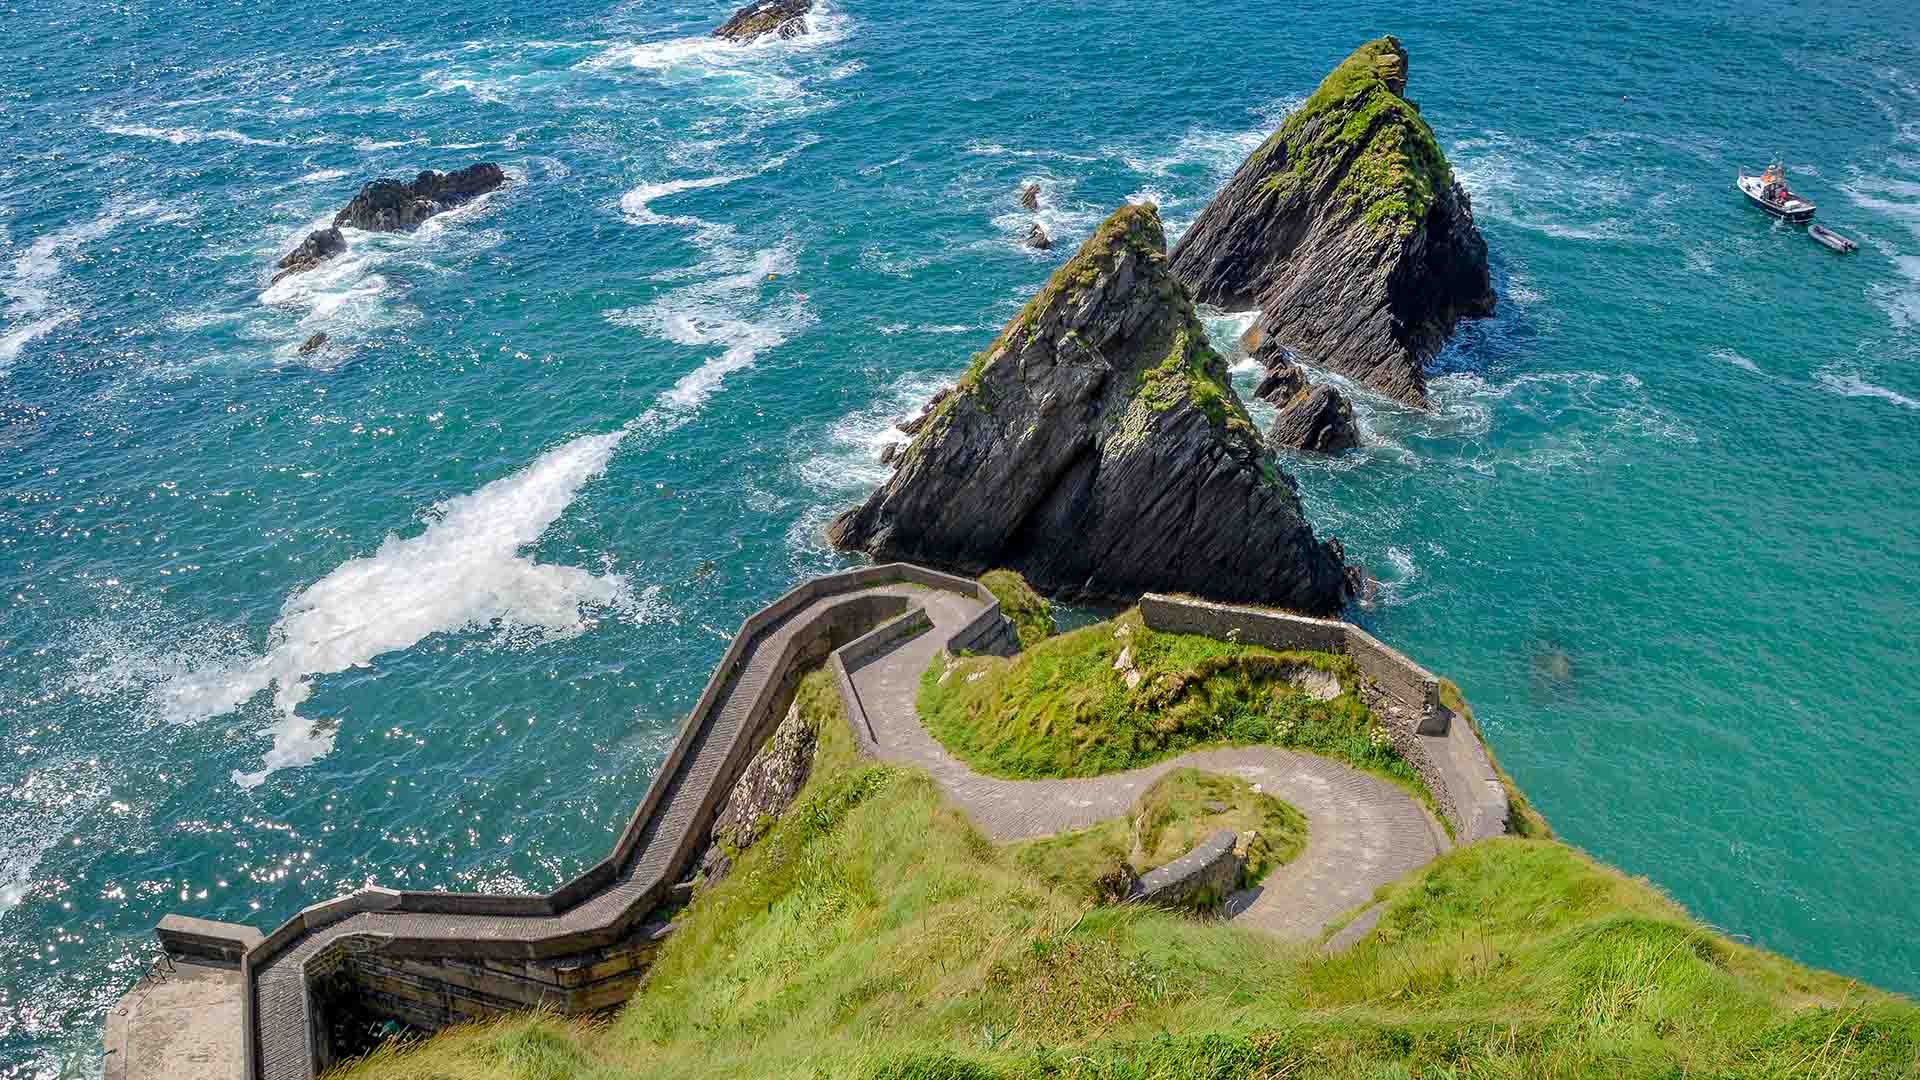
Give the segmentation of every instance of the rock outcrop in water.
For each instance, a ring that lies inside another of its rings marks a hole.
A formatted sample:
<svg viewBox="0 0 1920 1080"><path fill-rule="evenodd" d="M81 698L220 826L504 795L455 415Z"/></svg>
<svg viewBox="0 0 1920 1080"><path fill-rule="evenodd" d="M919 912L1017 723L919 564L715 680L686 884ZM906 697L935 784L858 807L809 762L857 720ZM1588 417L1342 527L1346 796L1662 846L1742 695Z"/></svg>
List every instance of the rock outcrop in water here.
<svg viewBox="0 0 1920 1080"><path fill-rule="evenodd" d="M1291 450L1331 454L1360 445L1359 429L1350 404L1340 392L1327 384L1310 385L1292 353L1283 347L1262 341L1257 334L1250 334L1255 344L1253 358L1266 369L1254 395L1280 410L1266 437L1270 445Z"/></svg>
<svg viewBox="0 0 1920 1080"><path fill-rule="evenodd" d="M782 39L794 38L807 32L806 16L812 9L814 0L756 0L740 9L718 28L713 31L713 35L738 42L749 42L771 32Z"/></svg>
<svg viewBox="0 0 1920 1080"><path fill-rule="evenodd" d="M1028 232L1023 242L1027 247L1038 250L1050 250L1053 245L1052 239L1042 224L1036 221L1030 225Z"/></svg>
<svg viewBox="0 0 1920 1080"><path fill-rule="evenodd" d="M1329 454L1360 446L1359 430L1350 405L1340 393L1329 385L1308 385L1279 407L1279 413L1267 436L1270 444L1307 452Z"/></svg>
<svg viewBox="0 0 1920 1080"><path fill-rule="evenodd" d="M1323 612L1343 606L1354 583L1338 543L1315 539L1292 483L1263 443L1229 383L1224 359L1210 347L1187 292L1168 270L1162 226L1153 206L1129 206L1112 215L1013 320L920 424L885 486L831 524L828 538L838 547L946 566L972 574L1000 565L1018 570L1044 592L1127 601L1148 590L1180 591Z"/></svg>
<svg viewBox="0 0 1920 1080"><path fill-rule="evenodd" d="M411 183L385 178L368 182L334 218L334 226L349 225L362 230L388 232L411 231L430 218L503 186L507 178L499 165L489 162L481 162L453 172L422 171Z"/></svg>
<svg viewBox="0 0 1920 1080"><path fill-rule="evenodd" d="M276 263L278 270L271 278L270 284L277 283L287 276L313 269L325 261L347 250L347 245L344 236L336 226L312 231L299 246Z"/></svg>
<svg viewBox="0 0 1920 1080"><path fill-rule="evenodd" d="M1407 81L1407 54L1396 39L1386 36L1363 45L1327 76L1310 99L1247 159L1172 252L1171 267L1197 300L1232 310L1261 309L1260 334L1296 350L1307 362L1331 369L1410 404L1425 407L1424 363L1447 341L1460 318L1491 315L1494 307L1485 242L1473 220L1470 203L1415 104L1402 97Z"/></svg>
<svg viewBox="0 0 1920 1080"><path fill-rule="evenodd" d="M424 170L411 183L387 178L367 182L348 204L336 214L332 226L311 232L301 245L278 261L270 285L296 273L306 272L347 250L347 243L340 227L344 225L368 231L411 231L427 219L501 187L507 178L498 164L483 162L449 173Z"/></svg>

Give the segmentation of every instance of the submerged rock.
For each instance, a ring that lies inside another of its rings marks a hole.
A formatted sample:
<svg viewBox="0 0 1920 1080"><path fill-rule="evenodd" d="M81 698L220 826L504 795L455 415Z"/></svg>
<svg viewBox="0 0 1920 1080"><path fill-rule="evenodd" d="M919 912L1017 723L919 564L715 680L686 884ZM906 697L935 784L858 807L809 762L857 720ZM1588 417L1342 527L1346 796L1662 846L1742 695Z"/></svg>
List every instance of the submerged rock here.
<svg viewBox="0 0 1920 1080"><path fill-rule="evenodd" d="M814 0L755 0L739 9L724 23L713 31L714 36L745 43L772 32L782 39L794 38L807 32L806 16L812 9Z"/></svg>
<svg viewBox="0 0 1920 1080"><path fill-rule="evenodd" d="M1418 407L1426 404L1423 364L1445 343L1460 318L1491 315L1494 308L1485 241L1473 220L1470 203L1416 106L1405 98L1408 56L1396 38L1384 37L1363 45L1327 76L1310 99L1247 159L1172 252L1171 266L1197 300L1231 310L1260 309L1259 335L1291 347L1310 361Z"/></svg>
<svg viewBox="0 0 1920 1080"><path fill-rule="evenodd" d="M397 232L413 230L429 218L501 187L507 181L504 172L496 163L481 162L450 173L423 170L411 183L385 178L368 182L334 218L334 226L348 225L367 231Z"/></svg>
<svg viewBox="0 0 1920 1080"><path fill-rule="evenodd" d="M1128 601L1149 590L1176 591L1325 612L1342 607L1354 585L1338 542L1317 540L1306 521L1293 483L1263 443L1229 383L1225 360L1209 345L1188 293L1168 270L1162 225L1152 206L1128 206L1114 213L1009 324L914 434L886 484L830 525L827 536L837 547L945 566L970 574L1001 565L1018 571L1043 592Z"/></svg>
<svg viewBox="0 0 1920 1080"><path fill-rule="evenodd" d="M1023 190L1019 200L1021 207L1030 210L1039 210L1040 185L1036 183L1030 183Z"/></svg>
<svg viewBox="0 0 1920 1080"><path fill-rule="evenodd" d="M1033 222L1024 241L1027 247L1038 250L1050 250L1053 244L1050 236L1042 225L1038 222Z"/></svg>
<svg viewBox="0 0 1920 1080"><path fill-rule="evenodd" d="M297 350L298 355L305 355L313 353L323 347L329 336L324 332L316 332L304 341Z"/></svg>
<svg viewBox="0 0 1920 1080"><path fill-rule="evenodd" d="M336 226L312 231L299 246L275 263L280 270L272 276L270 284L277 283L285 277L312 269L321 263L345 251L347 246L344 236Z"/></svg>

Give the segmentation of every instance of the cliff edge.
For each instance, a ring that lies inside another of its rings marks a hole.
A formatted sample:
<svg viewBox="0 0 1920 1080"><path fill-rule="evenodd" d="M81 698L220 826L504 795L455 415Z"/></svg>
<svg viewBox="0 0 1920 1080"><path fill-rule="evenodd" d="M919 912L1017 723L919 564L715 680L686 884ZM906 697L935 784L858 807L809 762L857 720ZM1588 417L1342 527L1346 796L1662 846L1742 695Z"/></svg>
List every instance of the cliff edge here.
<svg viewBox="0 0 1920 1080"><path fill-rule="evenodd" d="M1338 610L1351 594L1351 578L1338 543L1315 539L1290 478L1281 471L1229 384L1225 360L1209 345L1186 289L1169 273L1161 221L1152 206L1128 206L1110 216L917 425L888 482L829 526L830 542L884 559L912 559L976 573L994 565L1015 568L1044 592L1127 601L1149 590L1178 591L1320 612Z"/></svg>
<svg viewBox="0 0 1920 1080"><path fill-rule="evenodd" d="M1250 155L1171 253L1171 267L1196 300L1231 310L1261 309L1261 332L1313 364L1329 368L1409 404L1425 407L1424 364L1450 337L1459 318L1491 315L1495 306L1484 239L1473 220L1470 202L1415 104L1405 98L1409 58L1398 40L1389 35L1364 44L1330 73L1306 103Z"/></svg>

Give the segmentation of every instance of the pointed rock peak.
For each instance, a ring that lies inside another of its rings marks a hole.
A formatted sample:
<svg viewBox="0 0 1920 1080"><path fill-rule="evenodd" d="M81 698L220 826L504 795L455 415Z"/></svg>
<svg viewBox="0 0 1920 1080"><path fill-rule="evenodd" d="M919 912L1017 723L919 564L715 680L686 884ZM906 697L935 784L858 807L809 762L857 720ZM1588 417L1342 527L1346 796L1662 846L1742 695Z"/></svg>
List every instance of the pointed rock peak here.
<svg viewBox="0 0 1920 1080"><path fill-rule="evenodd" d="M1412 405L1425 405L1424 362L1443 345L1459 318L1490 315L1494 304L1483 239L1473 221L1470 202L1418 108L1402 96L1407 84L1408 53L1389 35L1367 42L1336 66L1272 136L1248 158L1171 252L1171 266L1197 300L1231 310L1261 309L1261 330L1315 366L1329 367Z"/></svg>
<svg viewBox="0 0 1920 1080"><path fill-rule="evenodd" d="M1182 591L1324 612L1340 608L1353 588L1339 545L1314 538L1293 485L1264 445L1229 383L1226 362L1209 344L1188 292L1170 272L1158 212L1146 205L1124 207L1104 221L921 420L884 486L829 526L828 539L837 546L976 572L995 565L1016 568L1043 591L1126 601L1146 591Z"/></svg>

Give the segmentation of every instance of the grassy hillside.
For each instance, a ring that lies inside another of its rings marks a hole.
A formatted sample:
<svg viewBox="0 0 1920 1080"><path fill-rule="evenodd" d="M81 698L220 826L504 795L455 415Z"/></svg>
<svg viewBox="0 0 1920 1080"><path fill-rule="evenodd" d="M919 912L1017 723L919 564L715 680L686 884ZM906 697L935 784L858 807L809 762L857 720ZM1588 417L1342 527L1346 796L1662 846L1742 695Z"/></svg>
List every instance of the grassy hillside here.
<svg viewBox="0 0 1920 1080"><path fill-rule="evenodd" d="M1085 901L1122 898L1113 894L1114 872L1123 862L1140 875L1176 860L1221 828L1254 837L1247 850L1242 883L1254 885L1272 869L1293 859L1306 844L1307 822L1297 810L1239 778L1182 767L1171 771L1142 792L1128 815L1070 833L1009 844L1014 864L1049 884Z"/></svg>
<svg viewBox="0 0 1920 1080"><path fill-rule="evenodd" d="M1023 576L1013 571L1001 569L987 572L979 579L1001 604L1002 613L1014 626L1023 649L1032 647L1056 633L1051 604L1028 584Z"/></svg>
<svg viewBox="0 0 1920 1080"><path fill-rule="evenodd" d="M856 759L830 684L816 674L803 685L802 702L821 719L822 751L800 801L715 889L686 911L644 990L618 1015L601 1023L528 1016L446 1033L414 1048L386 1050L344 1072L357 1080L547 1080L756 1076L950 1079L1005 1077L1143 1078L1676 1077L1920 1077L1920 1010L1905 1001L1718 937L1642 882L1628 879L1549 839L1502 838L1457 851L1392 887L1378 932L1336 959L1233 927L1134 908L1092 908L1026 872L946 806L925 775Z"/></svg>
<svg viewBox="0 0 1920 1080"><path fill-rule="evenodd" d="M1046 640L1011 659L986 656L936 661L923 679L918 705L929 730L954 754L982 773L1017 778L1099 775L1140 766L1204 745L1264 743L1317 752L1420 790L1414 771L1397 757L1355 690L1359 679L1350 658L1327 653L1288 652L1148 629L1137 611ZM1338 682L1340 691L1329 700L1316 700L1299 683L1319 678ZM1139 672L1130 686L1125 668Z"/></svg>

